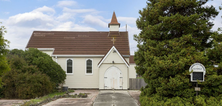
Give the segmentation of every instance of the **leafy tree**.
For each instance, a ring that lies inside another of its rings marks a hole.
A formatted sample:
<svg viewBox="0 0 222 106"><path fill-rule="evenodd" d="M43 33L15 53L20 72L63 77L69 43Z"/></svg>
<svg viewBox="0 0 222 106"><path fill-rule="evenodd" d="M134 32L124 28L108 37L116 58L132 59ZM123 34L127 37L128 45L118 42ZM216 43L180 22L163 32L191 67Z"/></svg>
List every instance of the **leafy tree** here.
<svg viewBox="0 0 222 106"><path fill-rule="evenodd" d="M29 48L29 49L25 51L16 49L14 49L9 52L10 56L9 54L8 58L12 57L10 55L16 55L23 58L26 62L28 66L30 66L32 65L37 67L39 71L40 71L45 74L49 76L52 83L53 83L57 86L62 83L63 83L66 78L66 76L65 72L61 67L61 66L54 61L53 61L51 57L45 53L42 52L38 50L33 48ZM15 66L11 66L14 67L18 67L21 65L17 65ZM9 60L14 60L12 59L11 59Z"/></svg>
<svg viewBox="0 0 222 106"><path fill-rule="evenodd" d="M200 99L212 96L219 96L222 92L218 90L222 88L222 76L218 76L215 71L212 65L208 60L208 58L205 54L205 48L211 48L214 40L208 40L214 35L220 37L222 36L211 30L213 23L209 20L214 18L218 15L218 11L212 6L204 6L209 0L148 0L147 7L139 11L140 16L137 20L137 26L141 31L139 35L135 35L134 38L138 43L138 50L135 54L136 69L138 74L143 76L144 79L148 86L142 90L140 101L141 101L141 105L176 105L175 102L180 103L183 105L194 105ZM204 89L199 93L204 95L195 98L195 93L193 84L190 81L189 68L192 64L197 62L201 63L206 66L207 72L205 78L205 82L200 84ZM214 84L215 89L212 89L212 81Z"/></svg>
<svg viewBox="0 0 222 106"><path fill-rule="evenodd" d="M24 57L28 64L29 65L34 65L38 67L39 71L42 71L40 72L44 73L50 77L51 82L53 82L57 86L62 83L63 83L66 78L66 76L65 72L61 67L61 66L54 61L53 61L51 57L45 53L42 52L38 50L33 48L29 48L29 50L26 50L24 54L25 57Z"/></svg>
<svg viewBox="0 0 222 106"><path fill-rule="evenodd" d="M7 32L6 31L4 26L0 26L0 89L2 85L2 79L1 78L3 74L4 73L9 70L9 67L6 60L5 56L8 50L7 51L7 46L9 45L6 45L10 42L5 39L4 39L3 35Z"/></svg>

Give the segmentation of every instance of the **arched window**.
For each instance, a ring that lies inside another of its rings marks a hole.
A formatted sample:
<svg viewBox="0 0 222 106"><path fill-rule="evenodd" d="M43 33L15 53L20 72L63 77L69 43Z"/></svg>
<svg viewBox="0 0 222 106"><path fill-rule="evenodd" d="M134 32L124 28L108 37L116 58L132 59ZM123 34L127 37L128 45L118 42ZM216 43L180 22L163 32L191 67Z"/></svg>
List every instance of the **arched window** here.
<svg viewBox="0 0 222 106"><path fill-rule="evenodd" d="M73 73L73 61L71 59L67 59L67 72L65 73Z"/></svg>
<svg viewBox="0 0 222 106"><path fill-rule="evenodd" d="M87 59L86 62L86 74L92 74L92 60L91 59Z"/></svg>

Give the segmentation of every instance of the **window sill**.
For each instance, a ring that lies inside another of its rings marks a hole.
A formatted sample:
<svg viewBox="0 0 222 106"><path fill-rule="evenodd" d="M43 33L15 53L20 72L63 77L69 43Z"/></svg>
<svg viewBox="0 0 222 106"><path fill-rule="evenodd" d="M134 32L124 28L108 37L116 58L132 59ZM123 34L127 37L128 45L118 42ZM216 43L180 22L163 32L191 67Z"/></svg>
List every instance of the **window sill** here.
<svg viewBox="0 0 222 106"><path fill-rule="evenodd" d="M72 73L66 73L67 76L72 76L74 74Z"/></svg>
<svg viewBox="0 0 222 106"><path fill-rule="evenodd" d="M84 75L91 76L93 75L93 73L91 74L87 74L87 73Z"/></svg>

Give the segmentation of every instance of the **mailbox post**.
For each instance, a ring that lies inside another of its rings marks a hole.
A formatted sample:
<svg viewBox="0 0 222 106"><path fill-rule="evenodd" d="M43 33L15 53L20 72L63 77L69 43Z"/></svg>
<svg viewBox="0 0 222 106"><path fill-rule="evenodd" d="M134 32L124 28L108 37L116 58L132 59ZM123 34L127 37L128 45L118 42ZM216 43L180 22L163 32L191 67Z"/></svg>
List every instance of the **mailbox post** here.
<svg viewBox="0 0 222 106"><path fill-rule="evenodd" d="M196 88L195 86L196 96L198 95L198 91L200 91L200 88L198 86L198 80L200 82L204 82L204 77L206 73L206 70L204 66L200 63L196 63L192 64L189 70L189 72L193 72L190 74L190 78L191 82L196 82Z"/></svg>

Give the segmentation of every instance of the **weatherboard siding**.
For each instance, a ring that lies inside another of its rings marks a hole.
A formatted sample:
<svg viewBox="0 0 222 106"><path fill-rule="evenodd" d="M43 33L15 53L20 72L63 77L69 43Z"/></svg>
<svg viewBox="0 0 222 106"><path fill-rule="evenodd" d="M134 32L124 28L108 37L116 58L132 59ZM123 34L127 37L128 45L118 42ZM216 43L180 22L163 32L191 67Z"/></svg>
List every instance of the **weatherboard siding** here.
<svg viewBox="0 0 222 106"><path fill-rule="evenodd" d="M135 68L136 64L134 63L135 64L130 64L129 71L129 78L136 78L136 72Z"/></svg>
<svg viewBox="0 0 222 106"><path fill-rule="evenodd" d="M99 86L99 77L97 64L100 60L102 58L89 58L92 59L93 61L93 74L91 75L87 75L86 72L86 59L90 59L88 58L70 58L71 60L72 59L74 63L74 67L73 74L67 74L67 75L64 86L68 86L70 88L98 88ZM66 61L68 58L59 58L57 59L58 63L59 64L60 64L63 70L66 70Z"/></svg>

